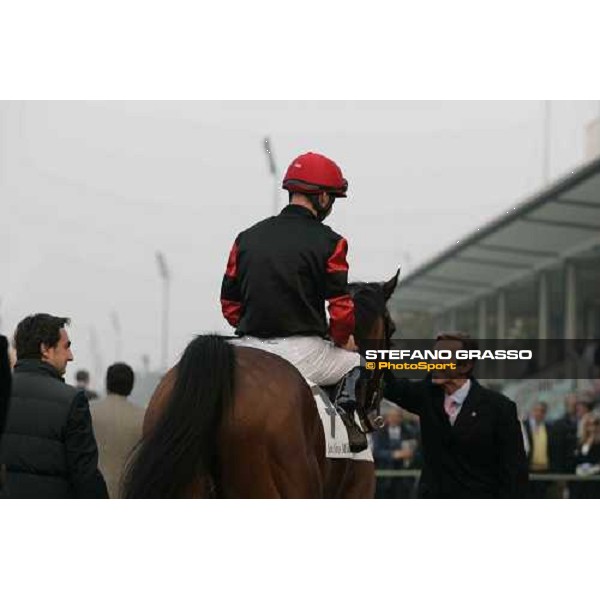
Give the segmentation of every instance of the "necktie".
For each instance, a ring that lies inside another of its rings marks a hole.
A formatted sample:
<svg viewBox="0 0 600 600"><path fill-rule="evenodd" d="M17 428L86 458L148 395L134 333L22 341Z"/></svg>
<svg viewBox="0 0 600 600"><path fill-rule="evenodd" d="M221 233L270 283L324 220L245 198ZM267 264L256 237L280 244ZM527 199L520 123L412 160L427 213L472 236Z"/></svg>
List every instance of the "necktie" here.
<svg viewBox="0 0 600 600"><path fill-rule="evenodd" d="M447 396L444 401L444 407L445 411L449 418L451 424L453 425L457 416L459 405L452 396Z"/></svg>

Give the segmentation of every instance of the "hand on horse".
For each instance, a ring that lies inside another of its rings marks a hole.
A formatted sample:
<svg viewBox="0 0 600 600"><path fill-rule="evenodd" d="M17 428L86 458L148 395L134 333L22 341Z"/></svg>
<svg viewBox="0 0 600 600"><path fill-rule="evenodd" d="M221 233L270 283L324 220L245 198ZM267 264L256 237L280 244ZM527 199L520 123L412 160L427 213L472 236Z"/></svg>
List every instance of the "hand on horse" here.
<svg viewBox="0 0 600 600"><path fill-rule="evenodd" d="M343 349L352 352L358 352L359 349L355 342L354 338L355 337L351 334L345 344L340 346Z"/></svg>

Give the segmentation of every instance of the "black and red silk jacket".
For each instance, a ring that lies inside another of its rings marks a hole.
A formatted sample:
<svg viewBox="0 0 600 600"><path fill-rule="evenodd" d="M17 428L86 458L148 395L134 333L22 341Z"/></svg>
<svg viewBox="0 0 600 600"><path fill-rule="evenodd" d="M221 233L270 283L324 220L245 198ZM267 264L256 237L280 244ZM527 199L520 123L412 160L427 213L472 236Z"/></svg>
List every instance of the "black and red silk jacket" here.
<svg viewBox="0 0 600 600"><path fill-rule="evenodd" d="M290 204L278 215L261 221L238 235L231 250L221 290L221 302L223 315L236 330L236 335L249 335L262 338L284 337L298 335L330 336L339 345L344 345L354 330L354 305L348 291L347 243L345 239L323 224L305 207ZM330 321L328 332L324 301L328 301Z"/></svg>

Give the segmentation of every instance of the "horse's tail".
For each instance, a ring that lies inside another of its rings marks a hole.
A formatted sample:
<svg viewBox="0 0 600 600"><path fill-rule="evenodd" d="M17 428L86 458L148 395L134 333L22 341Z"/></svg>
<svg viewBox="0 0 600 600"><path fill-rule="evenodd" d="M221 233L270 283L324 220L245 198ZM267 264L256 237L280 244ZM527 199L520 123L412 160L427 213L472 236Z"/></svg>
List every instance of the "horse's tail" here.
<svg viewBox="0 0 600 600"><path fill-rule="evenodd" d="M153 429L141 441L133 456L124 478L123 495L127 498L174 498L189 495L192 487L203 480L206 488L211 481L218 482L218 440L223 414L233 405L235 362L233 347L218 335L203 335L195 338L187 347L177 367L177 374L173 391L164 411Z"/></svg>

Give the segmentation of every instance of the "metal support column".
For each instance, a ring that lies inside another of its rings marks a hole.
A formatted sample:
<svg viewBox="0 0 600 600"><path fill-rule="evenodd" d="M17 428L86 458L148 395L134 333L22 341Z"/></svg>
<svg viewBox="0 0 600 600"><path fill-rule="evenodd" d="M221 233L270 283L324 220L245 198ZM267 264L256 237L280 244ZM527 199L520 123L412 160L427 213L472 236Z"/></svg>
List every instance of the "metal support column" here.
<svg viewBox="0 0 600 600"><path fill-rule="evenodd" d="M575 339L577 336L577 313L576 309L577 305L576 274L576 270L575 265L571 262L567 262L565 266L565 306L564 329L564 339Z"/></svg>
<svg viewBox="0 0 600 600"><path fill-rule="evenodd" d="M504 290L500 290L498 293L497 312L497 330L496 335L497 339L502 340L506 338L506 294Z"/></svg>
<svg viewBox="0 0 600 600"><path fill-rule="evenodd" d="M456 331L457 327L457 309L451 309L448 314L448 318L449 330L452 331Z"/></svg>
<svg viewBox="0 0 600 600"><path fill-rule="evenodd" d="M483 340L487 338L487 303L485 298L481 298L478 303L478 329L477 336L479 340Z"/></svg>

